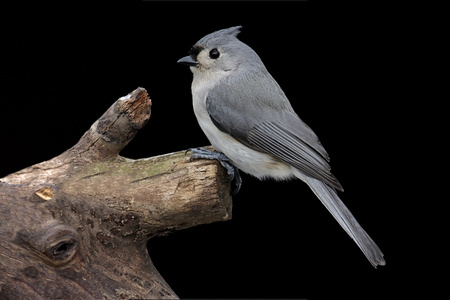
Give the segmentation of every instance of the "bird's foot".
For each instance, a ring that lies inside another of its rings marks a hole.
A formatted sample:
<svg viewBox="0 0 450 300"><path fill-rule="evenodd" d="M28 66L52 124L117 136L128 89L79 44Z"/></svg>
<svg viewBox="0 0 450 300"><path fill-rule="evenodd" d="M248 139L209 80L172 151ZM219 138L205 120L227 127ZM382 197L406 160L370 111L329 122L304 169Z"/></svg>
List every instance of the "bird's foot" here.
<svg viewBox="0 0 450 300"><path fill-rule="evenodd" d="M233 165L228 157L224 154L220 152L211 151L202 147L200 148L190 148L185 152L192 151L192 156L191 154L190 161L197 159L206 159L215 160L219 161L222 166L226 169L231 181L234 179L236 188L232 193L233 196L238 193L242 185L242 179L239 173L238 168Z"/></svg>

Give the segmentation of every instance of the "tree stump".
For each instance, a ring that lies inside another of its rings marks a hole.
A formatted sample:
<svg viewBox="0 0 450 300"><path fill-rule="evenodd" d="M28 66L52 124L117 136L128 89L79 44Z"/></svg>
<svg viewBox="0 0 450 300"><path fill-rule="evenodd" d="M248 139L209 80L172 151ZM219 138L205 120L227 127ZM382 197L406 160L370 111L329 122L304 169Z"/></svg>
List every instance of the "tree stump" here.
<svg viewBox="0 0 450 300"><path fill-rule="evenodd" d="M198 225L231 219L232 202L226 173L218 162L206 160L190 161L183 151L150 158L134 160L119 156L119 152L133 139L139 129L145 125L150 116L151 102L145 89L138 88L127 96L120 98L96 121L75 146L55 158L29 167L0 179L0 299L129 299L178 298L152 264L146 248L147 239L174 231Z"/></svg>

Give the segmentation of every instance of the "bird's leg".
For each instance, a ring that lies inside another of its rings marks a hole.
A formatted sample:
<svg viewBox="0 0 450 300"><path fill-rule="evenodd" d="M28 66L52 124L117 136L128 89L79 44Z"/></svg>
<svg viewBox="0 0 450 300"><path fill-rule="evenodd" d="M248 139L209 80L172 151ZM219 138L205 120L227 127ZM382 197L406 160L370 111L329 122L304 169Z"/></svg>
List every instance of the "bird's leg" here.
<svg viewBox="0 0 450 300"><path fill-rule="evenodd" d="M229 176L230 176L230 180L235 180L236 189L232 192L232 196L238 193L242 185L242 179L239 173L238 168L233 165L228 157L224 154L220 152L211 151L201 147L202 148L191 148L186 151L192 151L193 154L191 155L190 160L199 159L210 159L218 160L222 166L226 169Z"/></svg>

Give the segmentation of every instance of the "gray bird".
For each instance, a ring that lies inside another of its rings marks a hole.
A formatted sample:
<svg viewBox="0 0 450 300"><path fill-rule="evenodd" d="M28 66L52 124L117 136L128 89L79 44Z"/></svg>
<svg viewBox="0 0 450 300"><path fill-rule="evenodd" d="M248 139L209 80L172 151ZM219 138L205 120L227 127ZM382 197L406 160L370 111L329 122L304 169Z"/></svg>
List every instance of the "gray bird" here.
<svg viewBox="0 0 450 300"><path fill-rule="evenodd" d="M271 178L278 180L283 180L295 177L305 182L359 247L373 266L385 265L383 254L375 243L359 224L338 196L336 190L343 191L342 186L330 171L329 157L315 133L299 117L294 111L288 99L278 84L269 73L256 52L237 38L241 26L236 26L211 33L199 40L191 49L189 55L180 59L178 63L190 66L193 75L192 90L194 111L200 126L213 146L218 152L209 151L202 148L193 150L192 158L218 159L228 170L229 174L236 179L238 190L241 182L237 168L260 179Z"/></svg>

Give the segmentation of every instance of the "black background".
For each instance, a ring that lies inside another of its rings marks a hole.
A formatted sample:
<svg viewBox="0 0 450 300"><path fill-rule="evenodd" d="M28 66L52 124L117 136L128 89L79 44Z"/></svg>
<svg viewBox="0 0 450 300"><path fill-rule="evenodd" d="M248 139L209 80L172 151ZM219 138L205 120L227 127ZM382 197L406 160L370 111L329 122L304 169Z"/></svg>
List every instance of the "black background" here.
<svg viewBox="0 0 450 300"><path fill-rule="evenodd" d="M262 182L243 174L243 189L234 199L232 221L200 226L151 240L148 248L154 264L175 292L182 298L356 298L417 297L448 293L448 264L445 246L448 241L448 223L432 199L419 196L421 174L405 165L416 164L410 153L416 143L408 138L406 133L421 131L406 121L415 105L410 96L418 87L404 79L420 65L417 48L430 41L428 33L434 32L434 8L396 6L382 1L372 3L321 5L314 2L140 2L124 4L81 5L74 1L29 4L19 1L16 6L3 9L1 46L0 177L53 157L71 147L114 101L140 86L146 88L153 102L152 115L148 124L122 152L122 156L137 159L210 144L198 125L192 110L190 87L192 75L187 67L175 64L199 38L215 30L237 25L244 25L239 38L254 49L286 93L297 113L318 135L331 157L332 170L346 190L342 199L385 254L387 266L374 269L354 243L302 182Z"/></svg>

